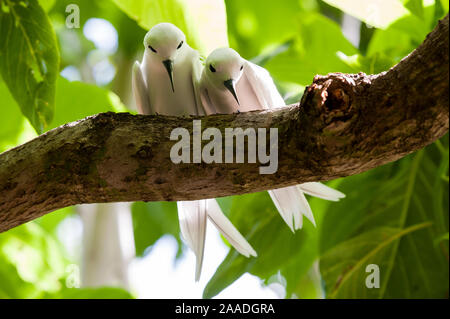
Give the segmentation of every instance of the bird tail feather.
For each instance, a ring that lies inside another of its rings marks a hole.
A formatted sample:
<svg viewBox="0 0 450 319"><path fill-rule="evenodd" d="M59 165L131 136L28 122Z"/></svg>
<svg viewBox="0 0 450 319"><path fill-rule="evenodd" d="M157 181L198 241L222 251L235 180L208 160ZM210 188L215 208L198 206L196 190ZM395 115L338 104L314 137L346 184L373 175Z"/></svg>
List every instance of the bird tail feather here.
<svg viewBox="0 0 450 319"><path fill-rule="evenodd" d="M256 257L257 253L248 242L235 227L231 222L223 213L220 207L215 199L207 199L207 208L208 216L210 220L217 228L221 233L236 250L243 255L247 257L253 256Z"/></svg>
<svg viewBox="0 0 450 319"><path fill-rule="evenodd" d="M202 267L206 232L206 219L207 215L206 208L206 200L198 200L196 201L181 201L177 202L179 220L181 233L188 246L191 248L196 256L196 269L195 280L199 281Z"/></svg>
<svg viewBox="0 0 450 319"><path fill-rule="evenodd" d="M345 194L318 182L307 182L309 183L305 183L298 185L297 185L303 192L309 195L327 200L332 201L338 201L343 198L345 198Z"/></svg>
<svg viewBox="0 0 450 319"><path fill-rule="evenodd" d="M303 193L300 189L295 186L287 187L268 191L278 211L283 219L293 232L298 229L301 229L303 225L303 214L315 225L314 217L313 217L311 209Z"/></svg>
<svg viewBox="0 0 450 319"><path fill-rule="evenodd" d="M319 182L310 182L297 185L268 191L278 211L283 219L293 232L298 229L301 229L303 224L302 217L303 215L310 220L313 225L316 226L315 220L309 204L304 194L305 194L331 201L338 201L346 195Z"/></svg>

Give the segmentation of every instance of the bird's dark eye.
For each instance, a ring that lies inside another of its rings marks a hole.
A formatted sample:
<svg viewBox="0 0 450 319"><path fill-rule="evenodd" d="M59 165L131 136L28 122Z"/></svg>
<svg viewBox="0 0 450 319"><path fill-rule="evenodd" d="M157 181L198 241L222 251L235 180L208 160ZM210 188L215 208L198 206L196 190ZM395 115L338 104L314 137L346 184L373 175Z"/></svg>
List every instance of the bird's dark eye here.
<svg viewBox="0 0 450 319"><path fill-rule="evenodd" d="M209 69L210 67L211 72L216 72L216 70L210 63Z"/></svg>
<svg viewBox="0 0 450 319"><path fill-rule="evenodd" d="M180 49L183 44L183 41L181 41L178 46L177 49Z"/></svg>
<svg viewBox="0 0 450 319"><path fill-rule="evenodd" d="M157 52L153 47L149 45L148 48L151 49L154 53L158 53Z"/></svg>
<svg viewBox="0 0 450 319"><path fill-rule="evenodd" d="M243 70L243 64L240 68L240 70Z"/></svg>

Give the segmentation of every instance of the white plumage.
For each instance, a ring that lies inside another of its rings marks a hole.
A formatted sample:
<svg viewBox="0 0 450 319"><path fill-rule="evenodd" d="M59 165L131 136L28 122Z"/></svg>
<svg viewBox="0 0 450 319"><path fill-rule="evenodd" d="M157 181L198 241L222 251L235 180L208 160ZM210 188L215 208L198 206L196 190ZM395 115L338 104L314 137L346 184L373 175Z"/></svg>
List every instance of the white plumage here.
<svg viewBox="0 0 450 319"><path fill-rule="evenodd" d="M199 53L187 45L185 36L181 30L169 23L162 23L153 27L146 35L144 41L145 51L142 63L136 61L133 67L132 87L139 112L143 114L158 114L178 116L187 115L202 115L203 113L197 90L201 75L202 66ZM215 199L210 200L184 201L177 203L181 234L189 247L194 251L197 260L195 280L199 281L202 265L207 221L206 216L210 219L229 242L242 254L246 256L256 256L256 252L222 212Z"/></svg>
<svg viewBox="0 0 450 319"><path fill-rule="evenodd" d="M192 249L196 256L196 273L195 277L197 281L200 277L202 267L206 230L206 223L207 213L206 200L201 200L199 201L183 201L177 202L179 220L181 233L188 246Z"/></svg>
<svg viewBox="0 0 450 319"><path fill-rule="evenodd" d="M197 105L197 99L194 88L194 83L199 81L202 67L199 53L187 45L185 36L182 31L173 25L168 23L162 23L153 27L147 34L144 40L145 51L142 63L136 61L133 70L133 90L137 106L140 113L145 114L162 114L178 116L185 115L193 115L198 114Z"/></svg>
<svg viewBox="0 0 450 319"><path fill-rule="evenodd" d="M240 57L237 52L229 48L220 48L213 51L208 57L200 80L199 91L200 99L206 114L221 113L229 113L276 108L285 106L285 102L279 93L268 71L263 68ZM303 226L302 217L303 215L315 225L315 221L310 207L303 193L328 200L337 201L346 195L325 185L317 182L312 182L268 191L270 196L283 219L293 232Z"/></svg>

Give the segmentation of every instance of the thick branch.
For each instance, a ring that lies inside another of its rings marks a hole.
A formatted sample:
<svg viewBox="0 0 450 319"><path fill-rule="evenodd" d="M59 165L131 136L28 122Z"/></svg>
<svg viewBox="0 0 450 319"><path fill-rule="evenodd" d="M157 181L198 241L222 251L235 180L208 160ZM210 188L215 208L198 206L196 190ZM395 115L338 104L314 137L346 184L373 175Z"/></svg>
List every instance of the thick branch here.
<svg viewBox="0 0 450 319"><path fill-rule="evenodd" d="M0 154L0 231L6 230L59 208L82 203L129 201L190 200L253 192L286 186L309 181L328 180L361 172L398 159L427 145L445 134L449 127L449 58L448 15L426 39L422 45L389 71L376 75L334 73L326 76L316 76L312 85L306 89L301 104L277 110L201 117L203 127L217 127L224 133L224 127L261 128L275 127L279 129L279 169L274 175L259 175L259 164L174 164L170 159L170 150L175 142L168 139L173 128L182 127L192 130L192 117L185 118L107 113L94 116L54 129L25 144Z"/></svg>

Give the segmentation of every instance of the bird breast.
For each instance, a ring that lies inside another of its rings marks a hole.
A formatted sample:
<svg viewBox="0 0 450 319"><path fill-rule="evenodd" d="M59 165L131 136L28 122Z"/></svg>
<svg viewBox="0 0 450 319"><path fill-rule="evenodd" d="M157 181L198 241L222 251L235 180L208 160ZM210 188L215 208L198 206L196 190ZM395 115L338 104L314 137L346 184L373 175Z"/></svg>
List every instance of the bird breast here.
<svg viewBox="0 0 450 319"><path fill-rule="evenodd" d="M197 111L192 80L192 66L186 61L175 62L173 68L173 73L174 93L172 90L168 73L163 64L159 61L150 61L145 67L145 79L148 88L150 103L155 112L159 114L176 116L189 115L195 115Z"/></svg>
<svg viewBox="0 0 450 319"><path fill-rule="evenodd" d="M255 110L263 109L259 100L256 94L245 75L242 75L240 79L236 85L236 93L239 100L240 104L238 104L230 92L223 85L223 88L220 86L208 91L209 96L213 105L218 113L228 113L245 112Z"/></svg>

